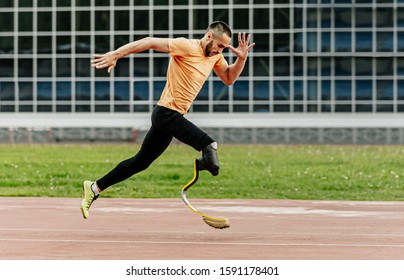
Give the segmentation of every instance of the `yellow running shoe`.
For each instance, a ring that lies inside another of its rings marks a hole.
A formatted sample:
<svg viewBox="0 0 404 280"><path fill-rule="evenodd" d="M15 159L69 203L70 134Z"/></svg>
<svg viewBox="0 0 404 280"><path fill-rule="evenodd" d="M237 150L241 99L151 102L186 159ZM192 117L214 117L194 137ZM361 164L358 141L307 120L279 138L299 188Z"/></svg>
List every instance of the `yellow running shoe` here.
<svg viewBox="0 0 404 280"><path fill-rule="evenodd" d="M89 181L84 181L83 186L81 206L80 208L84 219L88 219L89 217L89 209L94 200L98 199L98 195L96 196L93 191L91 185L92 187L93 182Z"/></svg>

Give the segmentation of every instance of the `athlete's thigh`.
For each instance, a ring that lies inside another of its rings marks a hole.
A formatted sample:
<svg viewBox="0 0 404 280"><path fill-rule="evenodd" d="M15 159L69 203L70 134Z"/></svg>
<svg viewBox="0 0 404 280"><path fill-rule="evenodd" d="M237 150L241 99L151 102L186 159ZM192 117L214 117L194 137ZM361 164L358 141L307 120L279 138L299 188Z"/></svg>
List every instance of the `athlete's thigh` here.
<svg viewBox="0 0 404 280"><path fill-rule="evenodd" d="M202 130L190 121L186 119L183 115L177 112L157 105L152 114L152 122L155 127L168 134L174 137L180 141L184 143L189 145L198 151L202 150L205 146L215 141L211 138Z"/></svg>
<svg viewBox="0 0 404 280"><path fill-rule="evenodd" d="M207 137L207 134L193 123L182 116L181 116L177 118L176 125L172 127L172 135L177 139L182 142L191 146L198 150L202 150L203 146L201 148L201 143L203 139Z"/></svg>
<svg viewBox="0 0 404 280"><path fill-rule="evenodd" d="M166 149L170 143L173 137L169 134L152 125L150 129L146 135L143 141L141 148L139 152L139 156L146 157L148 161L153 161L161 155Z"/></svg>

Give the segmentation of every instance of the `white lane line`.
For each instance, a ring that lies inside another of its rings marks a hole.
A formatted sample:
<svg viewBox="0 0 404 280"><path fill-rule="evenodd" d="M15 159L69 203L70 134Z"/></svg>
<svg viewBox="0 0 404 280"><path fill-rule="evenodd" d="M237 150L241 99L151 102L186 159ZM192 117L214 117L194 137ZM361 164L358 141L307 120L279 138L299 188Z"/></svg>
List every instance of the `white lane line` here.
<svg viewBox="0 0 404 280"><path fill-rule="evenodd" d="M341 210L317 209L302 207L244 207L239 206L227 207L211 207L205 206L200 208L201 210L208 211L214 211L236 213L251 213L258 214L281 215L320 215L324 216L347 217L398 217L402 218L402 213L397 211L395 212L381 211Z"/></svg>
<svg viewBox="0 0 404 280"><path fill-rule="evenodd" d="M17 231L24 232L34 232L32 231L41 232L75 232L79 233L90 232L100 232L98 233L107 232L125 233L136 234L146 233L151 234L180 234L184 235L191 234L210 234L214 232L208 231L169 231L165 230L160 231L156 231L124 229L120 230L114 229L74 229L62 228L58 229L54 228L0 228L0 232L10 232ZM231 231L231 234L256 235L264 236L262 235L277 236L279 235L284 236L340 236L379 236L404 237L404 233L354 233L350 232L346 233L342 232L327 233L311 232L296 233L290 232L261 232Z"/></svg>
<svg viewBox="0 0 404 280"><path fill-rule="evenodd" d="M201 205L195 204L196 207L202 211L222 212L236 214L241 214L246 213L266 215L315 215L322 216L345 217L364 217L387 218L393 219L402 218L402 212L397 210L393 211L367 210L363 210L359 209L355 210L331 209L312 208L308 206L287 206L283 207L263 206L237 206L233 204L226 205L207 202ZM178 204L163 204L167 207L153 207L154 203L146 205L149 207L141 207L140 205L102 206L95 207L93 211L104 213L134 213L138 212L149 213L171 213L181 211L185 208ZM77 206L67 205L55 205L49 206L39 205L37 206L12 205L8 206L0 206L0 210L21 209L40 210L54 209L63 210L77 210Z"/></svg>
<svg viewBox="0 0 404 280"><path fill-rule="evenodd" d="M50 239L45 240L41 239L29 239L1 238L0 242L31 242L54 243L92 243L115 244L119 243L128 244L164 244L168 245L175 244L200 245L211 245L215 246L220 245L245 246L259 246L282 247L290 247L288 246L297 247L374 247L397 248L404 248L404 244L360 244L318 243L309 244L305 243L258 243L254 242L250 243L242 242L201 242L179 241L143 241L121 240L78 240L68 239L64 240Z"/></svg>
<svg viewBox="0 0 404 280"><path fill-rule="evenodd" d="M0 228L0 232L73 232L77 233L92 232L96 232L101 234L104 232L110 232L134 234L154 234L158 235L165 234L179 234L183 235L196 234L211 234L214 232L202 231L148 231L125 229L121 230L113 229L69 229L63 228L59 229L51 228ZM381 237L404 237L404 233L354 233L350 232L346 233L342 232L327 233L311 232L296 233L286 232L254 232L236 231L232 231L228 233L235 234L240 234L248 236L254 235L263 236L321 236L325 237L338 236L352 236Z"/></svg>
<svg viewBox="0 0 404 280"><path fill-rule="evenodd" d="M373 211L365 210L340 210L322 209L306 207L265 207L243 206L214 206L210 204L203 205L195 205L199 210L225 213L240 214L280 215L314 215L321 216L344 217L363 217L386 218L393 219L402 218L402 212L398 211L383 211L377 210ZM172 213L181 211L182 212L185 208L179 205L161 208L149 206L150 207L122 206L100 206L93 209L94 212L103 213ZM31 206L27 207L23 206L11 206L4 207L0 206L0 210L19 209L42 210L54 209L63 210L72 210L76 211L78 207L66 206Z"/></svg>

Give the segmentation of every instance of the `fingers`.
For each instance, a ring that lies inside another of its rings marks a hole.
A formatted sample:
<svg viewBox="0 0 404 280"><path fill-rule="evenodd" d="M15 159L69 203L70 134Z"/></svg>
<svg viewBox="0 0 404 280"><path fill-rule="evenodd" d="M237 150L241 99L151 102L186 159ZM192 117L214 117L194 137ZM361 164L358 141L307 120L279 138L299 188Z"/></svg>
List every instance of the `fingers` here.
<svg viewBox="0 0 404 280"><path fill-rule="evenodd" d="M239 32L238 35L238 41L239 45L245 44L245 34L247 33L243 32L244 33Z"/></svg>
<svg viewBox="0 0 404 280"><path fill-rule="evenodd" d="M108 63L107 63L103 61L99 61L97 62L93 62L92 61L91 66L98 69L107 67L109 66Z"/></svg>
<svg viewBox="0 0 404 280"><path fill-rule="evenodd" d="M247 46L251 38L251 34L248 34L248 35L246 42Z"/></svg>
<svg viewBox="0 0 404 280"><path fill-rule="evenodd" d="M93 58L91 61L92 64L100 62L104 57L104 55L101 55L95 54L94 53Z"/></svg>
<svg viewBox="0 0 404 280"><path fill-rule="evenodd" d="M240 31L238 34L238 41L239 45L248 45L251 39L251 34L248 34L247 39L246 36L246 32L241 33Z"/></svg>
<svg viewBox="0 0 404 280"><path fill-rule="evenodd" d="M103 53L102 55L98 54L93 54L93 58L97 59L95 58L100 58L104 57Z"/></svg>
<svg viewBox="0 0 404 280"><path fill-rule="evenodd" d="M107 73L111 73L111 72L115 66L113 65L109 67L107 71L109 72Z"/></svg>
<svg viewBox="0 0 404 280"><path fill-rule="evenodd" d="M255 44L256 43L252 43L248 48L247 50L250 51L250 50Z"/></svg>
<svg viewBox="0 0 404 280"><path fill-rule="evenodd" d="M103 63L103 55L93 55L94 59L93 58L90 62L92 67L96 67Z"/></svg>
<svg viewBox="0 0 404 280"><path fill-rule="evenodd" d="M95 69L100 69L108 67L108 72L110 73L113 68L114 68L111 63L110 64L105 56L106 55L100 55L96 54L92 56L95 58L90 61L92 67L97 68Z"/></svg>

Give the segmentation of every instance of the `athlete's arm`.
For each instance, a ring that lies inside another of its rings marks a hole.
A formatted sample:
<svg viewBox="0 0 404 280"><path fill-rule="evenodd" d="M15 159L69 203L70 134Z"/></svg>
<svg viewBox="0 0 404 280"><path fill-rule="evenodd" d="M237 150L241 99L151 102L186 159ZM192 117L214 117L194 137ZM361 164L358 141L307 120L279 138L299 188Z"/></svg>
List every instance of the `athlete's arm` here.
<svg viewBox="0 0 404 280"><path fill-rule="evenodd" d="M237 79L240 75L244 67L250 50L255 44L254 42L249 46L249 42L251 37L250 33L246 38L245 33L239 33L238 38L239 46L236 48L230 45L226 46L233 51L233 52L237 57L236 61L232 65L228 66L229 65L224 65L221 67L213 69L215 72L223 82L224 84L228 85L232 85Z"/></svg>
<svg viewBox="0 0 404 280"><path fill-rule="evenodd" d="M169 39L165 38L159 38L147 37L142 39L132 42L122 46L114 51L111 51L101 55L93 55L94 59L90 61L92 66L98 69L107 68L108 66L108 72L109 74L116 65L117 60L127 55L135 53L139 53L151 49L161 52L169 52Z"/></svg>

